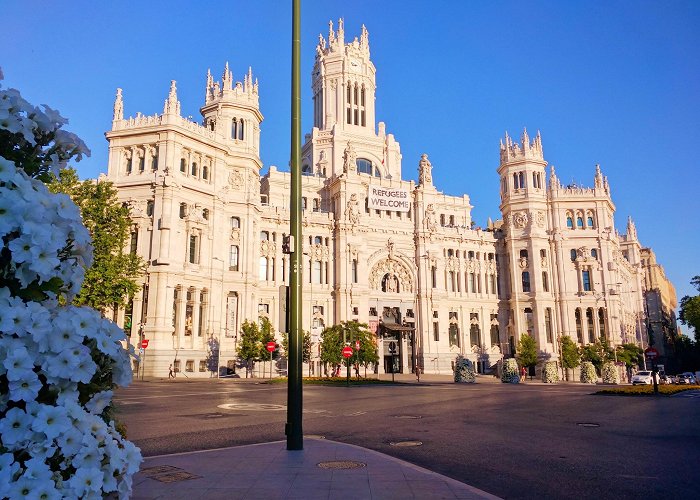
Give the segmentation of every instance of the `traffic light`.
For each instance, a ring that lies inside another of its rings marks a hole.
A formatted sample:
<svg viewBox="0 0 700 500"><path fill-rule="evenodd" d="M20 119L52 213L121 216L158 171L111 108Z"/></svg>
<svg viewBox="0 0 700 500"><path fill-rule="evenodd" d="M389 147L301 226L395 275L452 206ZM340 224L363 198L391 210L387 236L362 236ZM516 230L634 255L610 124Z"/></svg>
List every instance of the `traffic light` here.
<svg viewBox="0 0 700 500"><path fill-rule="evenodd" d="M285 254L289 254L293 253L294 249L294 239L292 235L288 235L283 233L282 238L282 252Z"/></svg>

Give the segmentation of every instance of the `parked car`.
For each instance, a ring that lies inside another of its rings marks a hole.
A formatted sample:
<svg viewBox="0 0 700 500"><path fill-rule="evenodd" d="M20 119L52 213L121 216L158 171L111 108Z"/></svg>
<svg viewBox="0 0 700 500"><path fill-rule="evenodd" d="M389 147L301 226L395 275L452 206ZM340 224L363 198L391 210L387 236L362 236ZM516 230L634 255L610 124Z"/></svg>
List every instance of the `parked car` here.
<svg viewBox="0 0 700 500"><path fill-rule="evenodd" d="M646 385L653 384L653 377L651 371L640 371L633 375L631 381L633 385Z"/></svg>
<svg viewBox="0 0 700 500"><path fill-rule="evenodd" d="M693 373L689 372L685 372L683 373L678 375L677 378L677 384L696 384L697 382Z"/></svg>
<svg viewBox="0 0 700 500"><path fill-rule="evenodd" d="M659 383L662 384L671 384L675 383L675 378L671 375L667 374L663 374L659 376Z"/></svg>

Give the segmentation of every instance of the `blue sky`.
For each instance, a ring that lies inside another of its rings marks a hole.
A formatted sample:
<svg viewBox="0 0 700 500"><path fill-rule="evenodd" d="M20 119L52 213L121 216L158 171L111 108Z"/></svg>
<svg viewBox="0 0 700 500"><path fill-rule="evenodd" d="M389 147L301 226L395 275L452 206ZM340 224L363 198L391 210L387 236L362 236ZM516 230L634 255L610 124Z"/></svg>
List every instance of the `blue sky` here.
<svg viewBox="0 0 700 500"><path fill-rule="evenodd" d="M518 138L525 126L531 134L541 130L546 161L556 166L561 181L592 185L596 162L609 178L617 210L616 225L624 233L627 215L633 215L642 244L653 247L680 296L696 293L689 284L690 277L700 273L697 250L700 245L696 134L700 120L700 1L435 1L303 0L302 5L302 86L304 134L309 131L312 109L309 84L318 32L327 36L329 19L345 18L346 40L358 35L363 22L369 30L372 59L377 69L377 117L400 142L403 156L403 178L416 179L420 154L429 153L436 187L452 195L468 194L474 207L473 216L478 225L499 217L498 143L505 131ZM291 1L123 1L119 2L4 0L1 38L4 87L17 87L30 102L50 104L70 120L69 129L84 138L93 155L76 166L83 179L106 171L107 144L103 134L110 126L115 88L123 88L126 115L161 113L171 78L176 80L183 114L198 118L208 67L217 78L228 60L237 81L250 65L260 84L260 99L263 116L261 143L263 164L286 167L289 155Z"/></svg>

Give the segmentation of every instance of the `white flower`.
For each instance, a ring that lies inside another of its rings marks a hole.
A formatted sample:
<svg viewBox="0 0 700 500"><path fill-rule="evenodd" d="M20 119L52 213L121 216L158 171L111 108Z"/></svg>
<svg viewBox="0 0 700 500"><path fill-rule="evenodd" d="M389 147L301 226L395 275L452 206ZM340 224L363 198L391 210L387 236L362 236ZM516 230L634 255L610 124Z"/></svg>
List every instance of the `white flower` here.
<svg viewBox="0 0 700 500"><path fill-rule="evenodd" d="M84 406L92 413L96 415L101 414L106 407L110 405L113 395L113 391L109 390L110 391L103 391L95 394Z"/></svg>
<svg viewBox="0 0 700 500"><path fill-rule="evenodd" d="M64 433L57 437L56 442L64 456L72 456L78 453L82 447L82 441L83 435L74 427L72 427Z"/></svg>
<svg viewBox="0 0 700 500"><path fill-rule="evenodd" d="M23 378L9 382L9 399L13 401L28 401L36 399L41 388L42 384L34 371L30 370L26 370Z"/></svg>
<svg viewBox="0 0 700 500"><path fill-rule="evenodd" d="M103 455L93 438L89 444L85 444L86 439L84 438L82 447L73 459L73 463L76 468L85 468L83 469L99 468L103 457Z"/></svg>
<svg viewBox="0 0 700 500"><path fill-rule="evenodd" d="M66 432L70 428L72 424L67 415L67 411L64 407L45 405L41 404L39 409L33 422L31 427L35 432L44 433L47 439L52 440L62 433Z"/></svg>
<svg viewBox="0 0 700 500"><path fill-rule="evenodd" d="M4 418L0 422L0 435L2 440L3 446L8 447L26 439L31 435L30 425L32 424L33 420L26 412L16 407L11 409L6 413Z"/></svg>
<svg viewBox="0 0 700 500"><path fill-rule="evenodd" d="M6 368L8 380L13 381L19 380L26 377L26 371L32 371L34 367L33 361L29 356L26 347L21 346L6 354L6 358L3 362L3 366Z"/></svg>

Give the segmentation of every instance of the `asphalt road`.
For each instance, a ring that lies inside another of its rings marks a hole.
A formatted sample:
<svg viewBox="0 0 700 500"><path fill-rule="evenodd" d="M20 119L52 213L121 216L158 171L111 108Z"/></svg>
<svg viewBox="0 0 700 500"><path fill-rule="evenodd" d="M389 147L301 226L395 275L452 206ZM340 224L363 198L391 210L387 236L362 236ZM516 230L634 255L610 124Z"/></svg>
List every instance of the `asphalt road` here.
<svg viewBox="0 0 700 500"><path fill-rule="evenodd" d="M304 432L377 450L448 476L504 498L700 498L700 394L658 398L639 398L592 395L593 387L563 383L558 385L481 383L472 385L433 382L407 385L350 387L304 386ZM129 437L149 456L285 439L286 385L267 385L239 379L179 380L137 382L116 394L119 419L127 424ZM409 441L421 441L421 446L395 446Z"/></svg>

